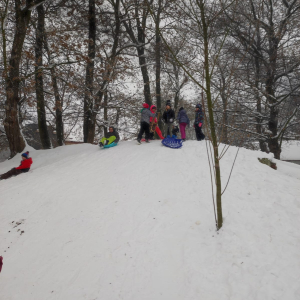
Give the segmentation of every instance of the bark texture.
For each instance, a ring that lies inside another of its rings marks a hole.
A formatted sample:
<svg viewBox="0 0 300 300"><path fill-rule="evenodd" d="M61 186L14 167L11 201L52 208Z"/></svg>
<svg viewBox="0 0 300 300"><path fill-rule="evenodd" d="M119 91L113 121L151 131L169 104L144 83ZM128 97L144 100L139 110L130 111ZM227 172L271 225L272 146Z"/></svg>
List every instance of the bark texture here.
<svg viewBox="0 0 300 300"><path fill-rule="evenodd" d="M85 94L84 97L84 122L83 126L84 140L85 143L91 142L91 132L95 126L92 121L93 107L94 100L93 97L94 66L96 37L96 27L95 4L95 0L89 0L89 32L88 55L88 60L86 68Z"/></svg>
<svg viewBox="0 0 300 300"><path fill-rule="evenodd" d="M43 5L37 6L38 18L36 32L35 58L36 65L35 68L35 79L36 91L37 109L38 119L39 133L41 142L43 149L51 149L51 143L48 131L47 124L46 115L44 94L43 73L43 48L44 26L44 10Z"/></svg>

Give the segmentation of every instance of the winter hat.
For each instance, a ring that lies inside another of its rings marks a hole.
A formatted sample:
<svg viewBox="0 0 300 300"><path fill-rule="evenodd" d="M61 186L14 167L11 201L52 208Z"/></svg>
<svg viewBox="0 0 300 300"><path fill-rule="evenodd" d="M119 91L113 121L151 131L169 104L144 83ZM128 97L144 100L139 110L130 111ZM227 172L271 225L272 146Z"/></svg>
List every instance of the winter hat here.
<svg viewBox="0 0 300 300"><path fill-rule="evenodd" d="M24 153L20 156L27 158L28 158L29 152L28 151Z"/></svg>
<svg viewBox="0 0 300 300"><path fill-rule="evenodd" d="M143 105L143 109L144 108L148 109L149 107L150 106L146 103L143 103L142 107Z"/></svg>
<svg viewBox="0 0 300 300"><path fill-rule="evenodd" d="M171 108L171 100L167 100L166 102L166 106L170 106Z"/></svg>
<svg viewBox="0 0 300 300"><path fill-rule="evenodd" d="M197 104L196 107L197 108L202 109L202 105L201 104Z"/></svg>
<svg viewBox="0 0 300 300"><path fill-rule="evenodd" d="M155 108L156 109L158 108L154 105L151 105L150 110L153 114Z"/></svg>
<svg viewBox="0 0 300 300"><path fill-rule="evenodd" d="M179 110L180 111L184 109L182 106Z"/></svg>

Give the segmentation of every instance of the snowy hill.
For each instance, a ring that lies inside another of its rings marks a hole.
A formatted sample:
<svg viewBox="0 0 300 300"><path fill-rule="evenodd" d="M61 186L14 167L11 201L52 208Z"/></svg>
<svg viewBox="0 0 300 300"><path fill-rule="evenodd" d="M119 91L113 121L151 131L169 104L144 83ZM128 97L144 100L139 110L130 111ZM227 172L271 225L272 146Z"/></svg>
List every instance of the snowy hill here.
<svg viewBox="0 0 300 300"><path fill-rule="evenodd" d="M34 162L30 172L7 180L0 181L0 254L5 259L0 278L0 299L7 300L115 300L119 299L130 300L215 300L276 299L295 300L300 299L300 166L278 161L276 171L258 162L257 157L268 157L260 152L241 149L228 188L223 197L224 226L217 234L215 230L209 170L204 142L187 141L181 150L163 148L157 140L149 144L138 146L133 142L121 142L118 147L101 150L98 146L86 145L67 146L45 151L34 151L30 153ZM225 186L237 148L231 147L221 161L222 180ZM0 164L0 174L19 164L20 156Z"/></svg>

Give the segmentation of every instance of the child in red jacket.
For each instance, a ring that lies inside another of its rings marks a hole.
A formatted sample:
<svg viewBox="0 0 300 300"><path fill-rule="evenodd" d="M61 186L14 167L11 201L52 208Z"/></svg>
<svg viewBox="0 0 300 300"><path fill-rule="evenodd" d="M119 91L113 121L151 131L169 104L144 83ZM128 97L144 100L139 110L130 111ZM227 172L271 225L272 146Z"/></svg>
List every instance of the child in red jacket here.
<svg viewBox="0 0 300 300"><path fill-rule="evenodd" d="M160 139L164 139L164 137L162 135L161 131L158 126L158 121L156 117L153 123L153 117L150 117L150 137L149 135L151 141L152 140L154 139L154 130L157 133ZM155 112L154 109L156 110L156 106L154 105L153 104L150 108L150 110L153 114ZM152 124L152 128L151 127ZM152 132L151 130L152 129Z"/></svg>
<svg viewBox="0 0 300 300"><path fill-rule="evenodd" d="M29 171L32 163L32 158L28 158L29 152L28 152L21 154L22 160L20 166L16 168L14 168L7 172L1 175L0 176L0 180L10 178L11 176L15 176Z"/></svg>

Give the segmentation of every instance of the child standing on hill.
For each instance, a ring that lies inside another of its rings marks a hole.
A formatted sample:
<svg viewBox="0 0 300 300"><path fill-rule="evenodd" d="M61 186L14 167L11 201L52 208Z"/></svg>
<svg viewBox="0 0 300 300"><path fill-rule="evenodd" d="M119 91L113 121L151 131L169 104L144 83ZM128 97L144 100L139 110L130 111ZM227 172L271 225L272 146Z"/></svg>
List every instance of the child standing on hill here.
<svg viewBox="0 0 300 300"><path fill-rule="evenodd" d="M197 141L201 141L201 140L205 139L205 136L202 131L202 127L204 118L202 109L202 105L201 104L197 104L196 106L195 113L195 117L194 126L196 134Z"/></svg>
<svg viewBox="0 0 300 300"><path fill-rule="evenodd" d="M167 100L166 103L166 107L164 112L163 115L162 119L164 123L164 137L170 137L172 134L172 127L175 117L175 113L171 108L171 100Z"/></svg>
<svg viewBox="0 0 300 300"><path fill-rule="evenodd" d="M154 118L154 121L152 116L151 118L150 116L150 133L149 137L151 141L152 140L154 139L154 133L156 132L160 139L164 139L164 137L162 135L160 128L158 126L158 118ZM156 107L157 106L153 105L150 107L150 111L153 113L155 113Z"/></svg>
<svg viewBox="0 0 300 300"><path fill-rule="evenodd" d="M146 103L143 104L143 108L141 111L141 125L140 132L139 132L137 140L138 144L141 144L141 140L144 133L145 133L145 139L147 143L149 143L150 127L150 117L156 117L156 108L157 107L153 108L153 114L149 109L149 105Z"/></svg>
<svg viewBox="0 0 300 300"><path fill-rule="evenodd" d="M20 166L12 169L9 171L1 175L0 176L0 180L8 179L9 178L13 176L16 176L22 173L28 172L30 169L32 162L32 158L29 158L29 152L27 151L28 152L24 153L21 155L22 159Z"/></svg>
<svg viewBox="0 0 300 300"><path fill-rule="evenodd" d="M179 110L177 118L180 127L181 139L184 141L186 141L186 134L185 130L187 125L189 128L190 122L190 121L186 113L186 112L182 106Z"/></svg>

